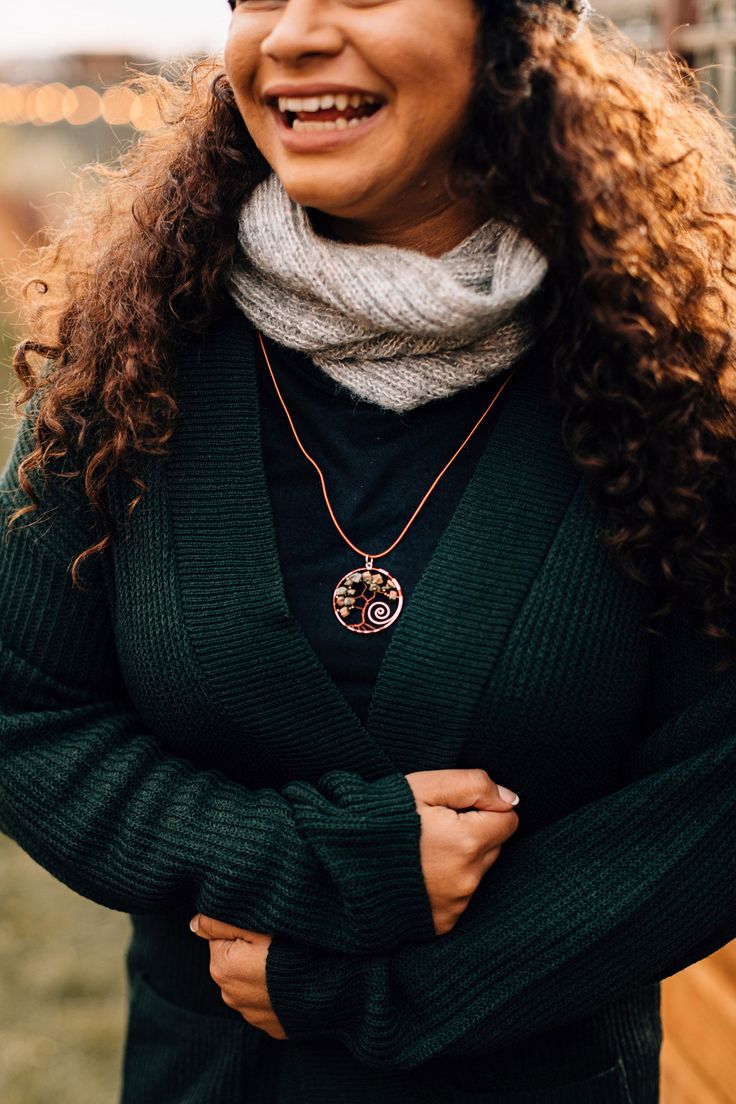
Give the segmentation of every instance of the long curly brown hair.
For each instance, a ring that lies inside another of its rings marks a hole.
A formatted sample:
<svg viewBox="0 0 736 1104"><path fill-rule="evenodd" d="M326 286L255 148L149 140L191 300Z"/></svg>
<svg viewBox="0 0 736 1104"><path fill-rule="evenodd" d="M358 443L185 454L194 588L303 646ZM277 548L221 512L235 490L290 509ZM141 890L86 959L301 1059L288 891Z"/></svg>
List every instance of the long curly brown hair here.
<svg viewBox="0 0 736 1104"><path fill-rule="evenodd" d="M602 534L629 575L658 587L660 615L682 600L704 632L722 642L727 661L736 651L732 632L736 559L736 415L732 336L736 322L734 247L736 153L728 126L673 57L643 54L601 17L571 36L573 17L514 1L480 2L476 87L449 181L454 193L478 199L490 214L515 218L550 261L543 339L553 354L554 394L564 407L564 440L574 462L588 473L590 494L606 519ZM181 343L206 330L228 303L228 277L237 244L237 210L269 168L245 129L225 74L212 61L198 64L176 78L145 78L158 96L165 122L139 140L116 165L95 169L100 186L78 199L66 224L37 256L26 290L32 336L15 351L14 367L23 386L16 406L33 410L36 448L20 463L19 481L31 500L11 521L39 507L30 476L69 457L90 501L107 521L105 536L74 558L74 581L85 558L108 548L115 535L104 506L105 485L115 467L123 467L133 481L129 508L132 512L147 488L134 470L138 453L165 454L178 417L172 368Z"/></svg>

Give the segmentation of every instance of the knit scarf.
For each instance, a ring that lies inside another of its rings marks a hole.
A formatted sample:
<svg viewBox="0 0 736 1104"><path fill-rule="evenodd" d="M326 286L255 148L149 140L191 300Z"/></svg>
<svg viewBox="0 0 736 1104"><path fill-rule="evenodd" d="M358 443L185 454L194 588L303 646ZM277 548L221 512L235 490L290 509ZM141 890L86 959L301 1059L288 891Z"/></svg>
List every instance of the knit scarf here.
<svg viewBox="0 0 736 1104"><path fill-rule="evenodd" d="M548 268L544 258L516 227L490 219L457 246L436 259L408 249L384 245L359 245L336 242L317 234L306 209L292 201L274 173L257 186L243 205L239 226L241 255L232 273L231 294L237 304L260 332L285 347L304 353L331 378L355 396L399 413L456 393L504 371L533 345L535 338L533 300Z"/></svg>

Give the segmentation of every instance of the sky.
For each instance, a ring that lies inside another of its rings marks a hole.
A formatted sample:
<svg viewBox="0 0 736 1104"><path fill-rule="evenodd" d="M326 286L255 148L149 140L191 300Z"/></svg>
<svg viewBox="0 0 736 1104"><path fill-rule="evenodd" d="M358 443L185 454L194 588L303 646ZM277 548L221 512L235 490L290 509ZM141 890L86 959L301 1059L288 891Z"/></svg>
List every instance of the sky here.
<svg viewBox="0 0 736 1104"><path fill-rule="evenodd" d="M226 0L0 0L0 59L45 56L61 53L96 51L130 52L164 59L191 52L218 52L223 46L230 12Z"/></svg>

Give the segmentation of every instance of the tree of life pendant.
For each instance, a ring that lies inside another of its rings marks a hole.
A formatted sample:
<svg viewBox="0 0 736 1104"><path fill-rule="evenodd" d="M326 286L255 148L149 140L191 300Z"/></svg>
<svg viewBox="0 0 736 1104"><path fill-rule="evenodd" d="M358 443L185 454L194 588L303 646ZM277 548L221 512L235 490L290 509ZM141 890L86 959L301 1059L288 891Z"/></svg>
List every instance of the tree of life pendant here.
<svg viewBox="0 0 736 1104"><path fill-rule="evenodd" d="M387 628L396 621L403 605L403 594L398 581L385 570L373 567L372 557L366 557L366 567L349 572L340 579L333 594L333 609L341 625L351 631L359 633L374 633Z"/></svg>

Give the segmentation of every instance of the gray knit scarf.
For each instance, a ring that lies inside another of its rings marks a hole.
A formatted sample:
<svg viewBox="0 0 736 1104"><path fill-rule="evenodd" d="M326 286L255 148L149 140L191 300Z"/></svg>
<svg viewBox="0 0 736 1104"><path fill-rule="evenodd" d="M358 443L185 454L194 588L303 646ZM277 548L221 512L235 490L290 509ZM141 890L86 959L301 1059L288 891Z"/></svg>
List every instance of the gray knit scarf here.
<svg viewBox="0 0 736 1104"><path fill-rule="evenodd" d="M406 411L477 384L505 370L531 347L535 339L534 296L548 268L545 259L517 229L505 222L489 220L448 253L434 259L417 251L384 245L356 245L333 241L316 233L305 209L292 201L274 173L258 185L241 209L239 238L243 253L232 274L231 293L235 302L262 333L283 346L305 353L330 377L355 396L395 411Z"/></svg>

